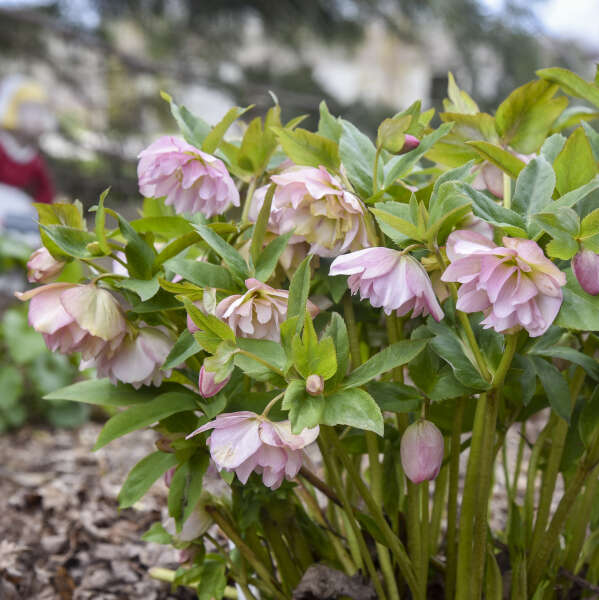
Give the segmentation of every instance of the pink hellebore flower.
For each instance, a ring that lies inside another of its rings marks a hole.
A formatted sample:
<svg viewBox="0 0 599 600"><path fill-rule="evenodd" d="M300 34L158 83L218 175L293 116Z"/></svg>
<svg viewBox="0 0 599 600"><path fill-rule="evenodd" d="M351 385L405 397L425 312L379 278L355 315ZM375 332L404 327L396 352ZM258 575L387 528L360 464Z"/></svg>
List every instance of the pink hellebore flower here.
<svg viewBox="0 0 599 600"><path fill-rule="evenodd" d="M242 295L232 295L220 301L216 308L216 316L227 322L236 335L243 337L276 341L280 341L280 324L286 319L287 311L288 291L275 289L251 277L244 282L249 291ZM308 301L307 309L313 317L320 311L312 302Z"/></svg>
<svg viewBox="0 0 599 600"><path fill-rule="evenodd" d="M208 218L224 212L230 205L239 206L239 193L224 164L221 160L200 150L180 139L169 136L163 136L139 154L138 175L140 193L146 197L166 197L165 204L174 206L176 212L201 212Z"/></svg>
<svg viewBox="0 0 599 600"><path fill-rule="evenodd" d="M279 235L295 230L289 243L293 244L304 241L310 244L311 253L321 256L329 257L370 246L365 225L365 210L359 198L352 193L344 189L340 181L329 173L324 167L293 166L284 170L280 174L271 176L271 181L277 185L273 198L269 223L269 230ZM256 201L253 205L253 214L257 216L269 186L264 186L255 192Z"/></svg>
<svg viewBox="0 0 599 600"><path fill-rule="evenodd" d="M226 386L230 379L230 376L220 382L215 382L215 373L206 370L203 364L200 370L198 385L200 395L204 398L208 398L212 397L222 390Z"/></svg>
<svg viewBox="0 0 599 600"><path fill-rule="evenodd" d="M66 263L55 259L45 247L41 247L33 252L27 263L27 275L29 283L46 283L58 274L62 270Z"/></svg>
<svg viewBox="0 0 599 600"><path fill-rule="evenodd" d="M451 263L442 276L442 280L461 283L458 293L457 309L469 313L483 311L485 318L482 323L485 328L492 328L501 333L511 333L525 327L531 337L538 337L547 330L558 314L563 296L561 288L566 282L566 276L543 253L542 249L534 241L516 238L503 237L503 246L496 246L494 242L479 234L471 231L458 230L450 234L447 241L447 254Z"/></svg>
<svg viewBox="0 0 599 600"><path fill-rule="evenodd" d="M31 299L29 310L29 323L34 329L42 334L49 349L66 354L81 352L83 359L88 360L96 356L107 347L112 351L120 345L126 330L126 323L120 307L115 299L108 291L93 284L81 285L66 283L53 283L22 293L16 293L17 297L23 301Z"/></svg>
<svg viewBox="0 0 599 600"><path fill-rule="evenodd" d="M589 250L582 250L576 254L572 260L572 270L583 290L589 294L594 296L599 295L599 255Z"/></svg>
<svg viewBox="0 0 599 600"><path fill-rule="evenodd" d="M189 435L188 438L213 428L212 433L206 442L210 448L210 452L218 470L234 471L244 485L253 471L261 473L264 485L276 490L285 478L291 480L296 476L302 465L304 457L304 448L318 437L320 427L305 429L298 435L292 434L289 421L271 422L267 418L248 411L221 414Z"/></svg>
<svg viewBox="0 0 599 600"><path fill-rule="evenodd" d="M400 451L402 466L407 477L416 484L436 478L442 464L444 453L444 441L441 432L432 422L421 420L410 425L406 429L401 440Z"/></svg>
<svg viewBox="0 0 599 600"><path fill-rule="evenodd" d="M156 327L142 326L137 334L126 336L118 348L114 349L106 348L95 359L82 364L81 368L96 366L98 377L108 377L115 386L118 381L132 385L135 389L139 389L142 385L150 385L159 386L164 376L170 376L171 370L163 371L161 368L173 346L174 342L171 336L164 327Z"/></svg>
<svg viewBox="0 0 599 600"><path fill-rule="evenodd" d="M359 290L362 299L368 298L373 307L382 307L387 315L396 310L398 316L402 316L413 310L412 317L431 314L435 320L440 321L444 316L427 273L420 263L412 257L395 250L382 247L377 247L358 251L336 258L331 265L329 275L349 275L348 285L353 295Z"/></svg>

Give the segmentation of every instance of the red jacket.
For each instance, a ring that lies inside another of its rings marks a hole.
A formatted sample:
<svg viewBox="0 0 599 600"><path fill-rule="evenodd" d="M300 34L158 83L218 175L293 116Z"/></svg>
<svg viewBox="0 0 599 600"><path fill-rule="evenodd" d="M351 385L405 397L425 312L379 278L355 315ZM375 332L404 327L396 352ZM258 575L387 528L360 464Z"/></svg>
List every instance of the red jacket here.
<svg viewBox="0 0 599 600"><path fill-rule="evenodd" d="M54 196L54 190L46 164L41 155L37 153L28 161L24 162L20 162L11 157L0 141L0 182L20 189L32 196L36 202L45 203L51 203Z"/></svg>

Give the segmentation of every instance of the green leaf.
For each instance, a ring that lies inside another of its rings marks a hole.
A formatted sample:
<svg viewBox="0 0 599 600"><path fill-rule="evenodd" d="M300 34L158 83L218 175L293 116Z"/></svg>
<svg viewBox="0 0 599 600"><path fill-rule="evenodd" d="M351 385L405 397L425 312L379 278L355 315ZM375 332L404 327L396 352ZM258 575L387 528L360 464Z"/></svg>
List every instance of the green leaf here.
<svg viewBox="0 0 599 600"><path fill-rule="evenodd" d="M222 561L210 560L206 560L202 566L200 581L197 587L198 600L221 600L224 596L226 585L226 570L225 565Z"/></svg>
<svg viewBox="0 0 599 600"><path fill-rule="evenodd" d="M88 244L92 243L97 241L95 235L85 231L61 225L45 225L40 223L40 229L45 236L55 245L49 248L54 251L53 248L58 248L59 258L69 257L82 258L89 258L93 256L87 248Z"/></svg>
<svg viewBox="0 0 599 600"><path fill-rule="evenodd" d="M156 390L148 388L143 388L139 390L135 390L131 385L121 384L113 385L107 378L78 382L64 388L51 392L43 397L44 400L67 400L105 406L127 406L146 403L156 396Z"/></svg>
<svg viewBox="0 0 599 600"><path fill-rule="evenodd" d="M557 188L561 196L575 189L579 188L593 179L597 173L597 168L595 159L589 142L582 128L577 128L569 137L564 147L557 157L554 162L554 167L557 179Z"/></svg>
<svg viewBox="0 0 599 600"><path fill-rule="evenodd" d="M591 212L582 219L579 238L584 248L599 254L599 208Z"/></svg>
<svg viewBox="0 0 599 600"><path fill-rule="evenodd" d="M316 335L310 315L306 311L305 316L305 323L302 337L296 334L292 340L292 359L297 370L305 379L314 374L322 376L324 380L329 379L334 376L337 371L337 364L334 343L332 337L325 337L319 341Z"/></svg>
<svg viewBox="0 0 599 600"><path fill-rule="evenodd" d="M410 210L407 204L396 202L379 202L375 204L376 210L382 211L399 218L400 222L395 222L396 225L400 225L404 231L408 231L413 234L416 232L408 226L411 225L417 230L411 221ZM411 239L410 235L404 233L381 218L377 218L377 222L383 233L389 237L396 244L401 247L405 245ZM407 227L404 222L408 223Z"/></svg>
<svg viewBox="0 0 599 600"><path fill-rule="evenodd" d="M560 358L581 366L594 380L599 381L599 363L594 358L572 348L564 346L552 346L548 348L533 348L530 353L535 355L547 357Z"/></svg>
<svg viewBox="0 0 599 600"><path fill-rule="evenodd" d="M566 286L562 288L563 292L563 300L561 308L556 319L555 324L566 329L585 331L599 331L599 296L591 296L583 290L570 269L566 270L567 282Z"/></svg>
<svg viewBox="0 0 599 600"><path fill-rule="evenodd" d="M592 108L583 106L570 106L564 110L560 116L555 122L552 127L553 131L560 132L564 130L581 124L586 121L590 121L599 118L599 113Z"/></svg>
<svg viewBox="0 0 599 600"><path fill-rule="evenodd" d="M567 106L567 99L563 97L553 99L558 87L546 81L532 81L514 90L501 104L496 112L495 119L498 133L502 136L504 143L525 154L536 152L543 143L553 124Z"/></svg>
<svg viewBox="0 0 599 600"><path fill-rule="evenodd" d="M393 157L385 166L384 171L384 181L383 185L386 190L398 179L410 172L412 168L434 145L437 142L449 133L453 127L453 123L444 123L436 130L422 138L418 147L402 155Z"/></svg>
<svg viewBox="0 0 599 600"><path fill-rule="evenodd" d="M227 269L221 266L205 262L181 258L173 258L165 263L165 267L177 274L181 276L186 280L202 288L214 288L231 291L236 290L231 276Z"/></svg>
<svg viewBox="0 0 599 600"><path fill-rule="evenodd" d="M282 408L289 411L289 419L291 423L292 433L299 434L304 428L311 428L321 423L323 416L325 404L325 398L321 395L312 397L305 392L305 382L301 380L292 380L285 391Z"/></svg>
<svg viewBox="0 0 599 600"><path fill-rule="evenodd" d="M582 126L588 139L591 146L592 150L595 160L599 161L599 134L592 126L583 121Z"/></svg>
<svg viewBox="0 0 599 600"><path fill-rule="evenodd" d="M398 117L388 118L382 121L378 128L376 144L377 148L383 148L393 154L397 153L403 148L405 141L405 134L412 120L412 115L405 115Z"/></svg>
<svg viewBox="0 0 599 600"><path fill-rule="evenodd" d="M262 120L257 117L251 121L243 137L238 156L238 163L241 168L256 176L260 175L264 171L273 152L275 151L277 144L276 138L269 124L263 131ZM276 120L270 125L276 125L280 126L280 120Z"/></svg>
<svg viewBox="0 0 599 600"><path fill-rule="evenodd" d="M237 343L238 347L262 359L280 371L284 371L286 366L286 356L284 351L280 344L270 340L254 340L250 338L238 338ZM273 376L273 371L263 364L245 355L237 354L235 357L235 364L249 376L260 381L269 381Z"/></svg>
<svg viewBox="0 0 599 600"><path fill-rule="evenodd" d="M255 264L256 278L265 282L270 278L276 266L279 259L285 250L292 235L293 231L288 232L288 233L278 236L267 245L262 251Z"/></svg>
<svg viewBox="0 0 599 600"><path fill-rule="evenodd" d="M209 133L211 129L210 125L202 119L193 115L183 106L178 106L167 93L161 91L161 97L170 104L171 113L175 119L183 136L188 143L200 149L203 141Z"/></svg>
<svg viewBox="0 0 599 600"><path fill-rule="evenodd" d="M235 275L244 282L249 276L247 265L243 258L236 249L225 241L209 227L204 225L193 225L194 229L199 233L202 238L223 260Z"/></svg>
<svg viewBox="0 0 599 600"><path fill-rule="evenodd" d="M351 388L362 385L369 382L379 375L409 362L419 354L426 346L428 340L402 340L391 345L381 351L372 357L362 365L352 372L343 384L343 388Z"/></svg>
<svg viewBox="0 0 599 600"><path fill-rule="evenodd" d="M568 384L565 378L553 364L536 356L531 357L537 374L545 391L551 407L557 415L570 422L571 410L570 392Z"/></svg>
<svg viewBox="0 0 599 600"><path fill-rule="evenodd" d="M144 541L152 542L160 544L169 545L172 543L172 537L165 529L161 522L156 522L142 535L141 539Z"/></svg>
<svg viewBox="0 0 599 600"><path fill-rule="evenodd" d="M99 435L93 450L96 451L115 439L131 432L148 426L153 423L179 412L196 409L197 405L194 394L180 392L168 392L159 395L152 400L129 408L111 417L104 426Z"/></svg>
<svg viewBox="0 0 599 600"><path fill-rule="evenodd" d="M536 75L541 78L559 85L567 94L579 97L599 107L599 87L592 83L586 81L574 73L566 69L554 67L536 71Z"/></svg>
<svg viewBox="0 0 599 600"><path fill-rule="evenodd" d="M313 255L308 255L299 266L293 276L290 283L289 291L287 315L287 320L291 319L296 316L299 316L298 329L303 322L303 317L306 307L310 286L310 263Z"/></svg>
<svg viewBox="0 0 599 600"><path fill-rule="evenodd" d="M588 448L591 444L597 432L599 424L599 386L597 386L591 396L586 402L583 408L578 422L579 432L584 445Z"/></svg>
<svg viewBox="0 0 599 600"><path fill-rule="evenodd" d="M489 384L482 377L473 363L466 355L463 347L457 335L449 333L440 333L430 340L430 347L442 358L450 365L457 380L464 385L468 387L482 390L489 389Z"/></svg>
<svg viewBox="0 0 599 600"><path fill-rule="evenodd" d="M480 156L496 166L513 178L517 178L521 170L525 167L525 163L510 152L497 145L483 141L471 141L467 144L476 149Z"/></svg>
<svg viewBox="0 0 599 600"><path fill-rule="evenodd" d="M394 230L402 234L407 239L421 241L423 233L419 229L418 227L408 220L391 213L384 209L374 208L369 209L374 215L379 224L384 224L390 227ZM377 203L377 207L381 205L381 203Z"/></svg>
<svg viewBox="0 0 599 600"><path fill-rule="evenodd" d="M139 500L143 497L157 479L163 475L168 469L174 467L178 462L176 454L157 451L150 454L137 463L129 473L126 480L119 493L118 500L120 509L131 507Z"/></svg>
<svg viewBox="0 0 599 600"><path fill-rule="evenodd" d="M359 387L351 389L345 389L326 397L322 423L331 426L344 425L372 431L382 436L384 428L383 417L380 409L371 395Z"/></svg>
<svg viewBox="0 0 599 600"><path fill-rule="evenodd" d="M356 190L363 198L367 198L372 194L373 188L372 176L376 150L373 144L369 138L350 122L340 119L342 127L342 131L339 143L339 151L342 163L346 170L348 178ZM379 169L379 175L382 175L382 169Z"/></svg>
<svg viewBox="0 0 599 600"><path fill-rule="evenodd" d="M559 134L553 134L545 140L541 148L540 153L548 162L552 164L557 156L561 151L566 141L566 139L563 135Z"/></svg>
<svg viewBox="0 0 599 600"><path fill-rule="evenodd" d="M131 227L138 233L145 233L150 232L156 235L169 239L185 235L194 232L191 223L181 216L174 216L164 215L162 216L153 216L140 218L130 222Z"/></svg>
<svg viewBox="0 0 599 600"><path fill-rule="evenodd" d="M295 163L299 165L307 165L315 167L323 166L328 169L333 171L337 170L340 164L339 149L337 144L330 139L303 129L299 128L292 131L285 128L273 128L282 147L287 156Z"/></svg>
<svg viewBox="0 0 599 600"><path fill-rule="evenodd" d="M148 300L156 294L160 288L157 275L150 279L145 280L143 279L126 279L115 281L113 285L119 288L131 290L139 296L142 301Z"/></svg>
<svg viewBox="0 0 599 600"><path fill-rule="evenodd" d="M166 359L162 367L165 370L171 369L178 366L186 361L187 359L201 351L202 349L189 330L185 329L178 338Z"/></svg>
<svg viewBox="0 0 599 600"><path fill-rule="evenodd" d="M443 100L443 105L446 111L467 114L475 114L479 112L478 104L464 91L459 88L452 73L448 71L448 98Z"/></svg>
<svg viewBox="0 0 599 600"><path fill-rule="evenodd" d="M324 99L319 106L319 111L320 115L318 127L318 133L322 136L327 137L338 144L342 133L342 126L338 119L332 116Z"/></svg>
<svg viewBox="0 0 599 600"><path fill-rule="evenodd" d="M264 200L254 227L250 249L250 255L253 263L255 266L262 251L263 244L271 212L272 201L276 187L276 184L272 183L267 190Z"/></svg>
<svg viewBox="0 0 599 600"><path fill-rule="evenodd" d="M367 386L367 391L371 394L382 411L390 411L402 413L411 412L419 412L423 398L421 394L413 387L398 383L392 382L372 381Z"/></svg>
<svg viewBox="0 0 599 600"><path fill-rule="evenodd" d="M213 127L211 131L207 134L202 143L201 149L205 152L212 154L216 151L226 132L232 124L235 121L254 106L252 105L245 108L235 107L229 109L221 121Z"/></svg>
<svg viewBox="0 0 599 600"><path fill-rule="evenodd" d="M520 214L528 219L533 215L542 211L543 207L552 201L552 196L556 181L555 174L550 164L541 156L531 160L527 166L522 170L516 181L515 191L512 200L513 209Z"/></svg>
<svg viewBox="0 0 599 600"><path fill-rule="evenodd" d="M130 275L135 278L142 279L150 279L152 276L152 270L156 254L154 250L131 226L126 220L117 213L114 213L118 220L120 230L127 242L124 252L127 258L127 265Z"/></svg>
<svg viewBox="0 0 599 600"><path fill-rule="evenodd" d="M110 190L108 187L107 189L103 191L99 198L98 206L96 211L95 220L95 229L96 235L100 248L105 255L110 254L110 248L106 240L105 229L105 216L104 201Z"/></svg>
<svg viewBox="0 0 599 600"><path fill-rule="evenodd" d="M331 383L334 386L338 385L346 376L349 365L349 343L346 325L343 319L339 313L332 313L330 321L323 335L332 337L334 343L337 363L337 371Z"/></svg>
<svg viewBox="0 0 599 600"><path fill-rule="evenodd" d="M199 502L202 491L204 475L208 467L209 461L209 456L203 449L194 453L187 462L179 466L175 472L172 480L168 498L168 503L169 515L175 518L177 531L180 531L183 524L189 517ZM171 494L171 489L175 492Z"/></svg>

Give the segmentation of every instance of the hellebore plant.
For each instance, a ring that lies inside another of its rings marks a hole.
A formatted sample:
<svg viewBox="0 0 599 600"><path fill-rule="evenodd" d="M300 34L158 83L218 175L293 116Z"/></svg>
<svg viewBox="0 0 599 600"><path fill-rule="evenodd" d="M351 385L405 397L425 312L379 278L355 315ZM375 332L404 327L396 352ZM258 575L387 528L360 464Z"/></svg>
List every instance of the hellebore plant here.
<svg viewBox="0 0 599 600"><path fill-rule="evenodd" d="M165 96L183 135L161 137L140 154L138 172L143 215L131 223L105 205L106 193L92 210L95 226L89 232L77 203L39 207L43 247L30 258L30 281L44 283L57 276L65 263L80 261L87 276L78 283L49 283L18 295L29 302L29 321L54 352L81 354L81 367L95 368L98 379L76 383L46 396L48 400L75 400L120 408L101 429L96 449L138 428L152 427L157 448L134 467L118 495L121 508L133 507L156 480L167 483L169 522L155 524L144 537L182 550L177 572L158 567L151 574L172 583L196 587L199 598L277 599L319 597L318 581L330 583L328 597L425 599L441 591L447 599L590 597L599 583L599 387L599 205L599 135L589 124L589 110L570 107L562 89L597 105L599 87L563 69L544 69L539 78L513 91L492 115L482 112L451 76L440 127L432 127L433 110L422 112L420 102L381 123L375 141L322 104L317 132L299 128L300 117L283 124L279 104L249 122L242 139L224 139L230 125L251 109L232 108L214 128ZM507 452L507 440L516 435L516 455Z"/></svg>

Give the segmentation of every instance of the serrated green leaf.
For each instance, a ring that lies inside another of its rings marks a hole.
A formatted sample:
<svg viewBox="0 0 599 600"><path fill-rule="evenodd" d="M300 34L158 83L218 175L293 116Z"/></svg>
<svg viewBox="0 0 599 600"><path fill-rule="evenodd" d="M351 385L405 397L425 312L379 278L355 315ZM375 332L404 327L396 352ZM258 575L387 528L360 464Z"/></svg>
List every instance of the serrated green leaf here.
<svg viewBox="0 0 599 600"><path fill-rule="evenodd" d="M131 290L139 296L142 301L148 300L156 295L160 288L158 277L157 275L150 279L125 279L113 282L113 285L118 288Z"/></svg>
<svg viewBox="0 0 599 600"><path fill-rule="evenodd" d="M326 137L338 143L342 132L342 126L338 119L332 116L324 99L319 106L319 116L318 133L322 136Z"/></svg>
<svg viewBox="0 0 599 600"><path fill-rule="evenodd" d="M302 262L297 269L290 283L288 301L287 316L287 320L291 319L299 315L298 328L303 322L303 317L306 307L310 286L310 263L313 255L308 255Z"/></svg>
<svg viewBox="0 0 599 600"><path fill-rule="evenodd" d="M203 141L211 129L210 125L202 119L193 115L183 106L177 105L167 93L161 92L162 98L170 104L171 113L180 129L183 136L188 143L200 149Z"/></svg>
<svg viewBox="0 0 599 600"><path fill-rule="evenodd" d="M474 148L483 159L487 160L499 168L513 178L517 178L522 169L525 167L525 163L510 152L497 145L483 141L472 141L466 143Z"/></svg>
<svg viewBox="0 0 599 600"><path fill-rule="evenodd" d="M342 127L342 131L339 143L339 151L342 163L346 170L348 178L361 197L366 198L372 194L373 190L373 185L372 176L376 150L373 144L369 138L350 122L340 119ZM382 183L382 169L379 169L379 184Z"/></svg>
<svg viewBox="0 0 599 600"><path fill-rule="evenodd" d="M552 201L552 196L556 182L555 174L550 164L541 156L531 160L525 168L520 173L517 179L514 194L512 200L512 208L521 215L528 219L533 215L542 211L543 207Z"/></svg>
<svg viewBox="0 0 599 600"><path fill-rule="evenodd" d="M566 193L581 187L591 181L597 174L597 165L589 142L582 128L577 128L569 137L564 147L555 160L553 165L557 179L557 189L562 196Z"/></svg>
<svg viewBox="0 0 599 600"><path fill-rule="evenodd" d="M226 132L229 128L236 120L253 107L253 104L245 108L235 107L228 110L227 112L220 122L214 126L204 139L202 143L201 149L205 152L212 154L216 151Z"/></svg>
<svg viewBox="0 0 599 600"><path fill-rule="evenodd" d="M165 263L165 267L184 278L186 280L202 288L214 288L231 291L234 291L236 287L228 270L221 266L201 261L179 258L173 258Z"/></svg>
<svg viewBox="0 0 599 600"><path fill-rule="evenodd" d="M243 281L249 277L248 268L246 262L236 249L229 244L209 227L205 225L193 225L194 229L202 238L223 260L231 270L233 274Z"/></svg>
<svg viewBox="0 0 599 600"><path fill-rule="evenodd" d="M107 378L78 382L45 395L42 399L51 401L56 400L66 400L106 406L114 406L118 407L146 403L153 399L156 395L156 391L150 388L134 389L131 385L121 384L113 385Z"/></svg>
<svg viewBox="0 0 599 600"><path fill-rule="evenodd" d="M185 329L178 338L166 359L162 367L165 370L171 369L178 366L183 363L189 358L202 350L202 348L190 332L189 330Z"/></svg>
<svg viewBox="0 0 599 600"><path fill-rule="evenodd" d="M292 131L285 128L273 128L284 151L293 162L299 165L307 165L315 167L323 166L328 169L333 171L337 170L340 164L339 149L337 144L330 139L303 129L296 129Z"/></svg>
<svg viewBox="0 0 599 600"><path fill-rule="evenodd" d="M383 417L380 409L370 394L360 388L353 388L339 391L325 398L325 405L321 423L331 426L344 425L372 431L382 436L384 429Z"/></svg>
<svg viewBox="0 0 599 600"><path fill-rule="evenodd" d="M582 98L599 107L599 87L595 84L587 82L579 76L567 69L554 67L535 71L538 77L559 85L567 94Z"/></svg>

